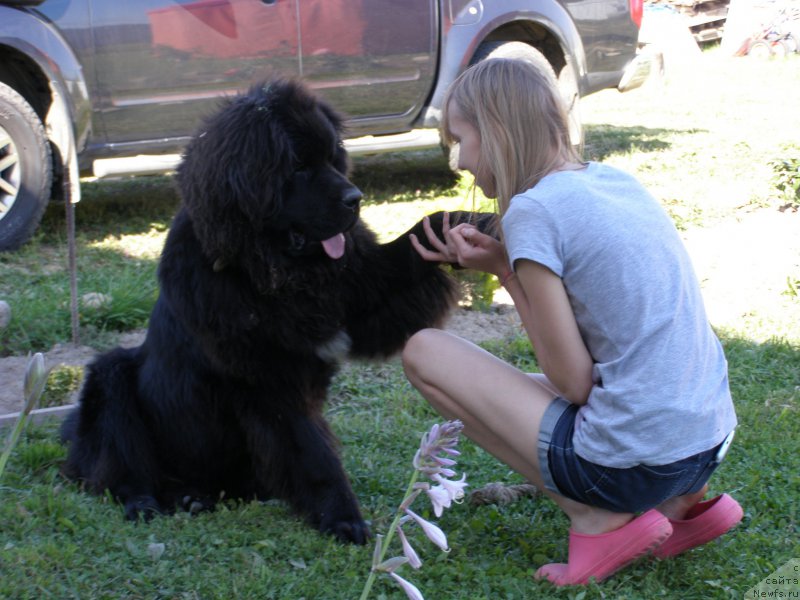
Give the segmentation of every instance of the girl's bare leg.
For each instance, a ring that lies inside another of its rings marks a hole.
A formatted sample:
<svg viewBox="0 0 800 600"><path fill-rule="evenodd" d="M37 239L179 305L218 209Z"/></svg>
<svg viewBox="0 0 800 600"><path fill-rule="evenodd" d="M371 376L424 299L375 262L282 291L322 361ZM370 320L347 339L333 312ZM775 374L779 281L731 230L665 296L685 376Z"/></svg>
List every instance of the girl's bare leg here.
<svg viewBox="0 0 800 600"><path fill-rule="evenodd" d="M557 392L547 379L540 375L529 376L475 345L443 331L430 329L416 333L408 342L403 352L403 365L410 381L440 414L450 419L457 418L463 422L465 435L494 456L525 477L554 500L569 516L573 532L589 534L603 533L620 528L634 517L628 513L615 513L576 502L545 489L539 467L537 445L540 426L545 411Z"/></svg>
<svg viewBox="0 0 800 600"><path fill-rule="evenodd" d="M671 519L676 520L683 519L688 511L699 502L703 499L708 490L708 483L702 489L695 493L681 496L676 496L665 501L655 508L665 516Z"/></svg>

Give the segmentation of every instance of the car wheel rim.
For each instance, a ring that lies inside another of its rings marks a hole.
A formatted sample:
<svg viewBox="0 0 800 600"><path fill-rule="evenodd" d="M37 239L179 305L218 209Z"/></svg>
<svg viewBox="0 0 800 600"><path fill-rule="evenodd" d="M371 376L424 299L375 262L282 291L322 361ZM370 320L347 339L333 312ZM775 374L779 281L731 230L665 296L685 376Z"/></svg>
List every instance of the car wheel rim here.
<svg viewBox="0 0 800 600"><path fill-rule="evenodd" d="M0 220L8 215L18 196L20 184L20 173L19 156L10 134L0 125Z"/></svg>

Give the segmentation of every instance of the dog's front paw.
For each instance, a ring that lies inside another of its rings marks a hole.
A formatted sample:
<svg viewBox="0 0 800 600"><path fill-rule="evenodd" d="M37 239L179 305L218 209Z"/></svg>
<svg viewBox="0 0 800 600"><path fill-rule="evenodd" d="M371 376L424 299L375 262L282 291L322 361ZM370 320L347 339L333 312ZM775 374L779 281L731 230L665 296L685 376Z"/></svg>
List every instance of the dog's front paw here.
<svg viewBox="0 0 800 600"><path fill-rule="evenodd" d="M320 523L320 532L331 534L341 542L362 545L366 543L370 536L369 528L360 516L345 518L335 517L329 518L323 517Z"/></svg>
<svg viewBox="0 0 800 600"><path fill-rule="evenodd" d="M153 517L164 512L157 500L153 497L148 495L138 495L126 499L124 503L125 517L128 520L135 521L142 520L146 522L150 521Z"/></svg>
<svg viewBox="0 0 800 600"><path fill-rule="evenodd" d="M480 212L458 211L450 214L450 226L454 227L459 224L466 223L474 226L481 232L492 236L498 238L498 216L496 213Z"/></svg>
<svg viewBox="0 0 800 600"><path fill-rule="evenodd" d="M185 495L180 500L179 507L189 513L193 515L203 512L214 512L216 501L213 497L202 495Z"/></svg>

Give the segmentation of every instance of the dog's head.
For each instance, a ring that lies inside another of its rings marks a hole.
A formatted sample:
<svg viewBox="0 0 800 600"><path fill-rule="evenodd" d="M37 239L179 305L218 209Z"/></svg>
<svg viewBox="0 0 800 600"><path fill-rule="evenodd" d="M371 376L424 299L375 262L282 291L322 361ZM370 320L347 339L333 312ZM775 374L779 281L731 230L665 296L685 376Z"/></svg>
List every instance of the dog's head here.
<svg viewBox="0 0 800 600"><path fill-rule="evenodd" d="M274 80L253 87L246 93L228 100L187 146L177 176L182 198L204 250L210 259L226 265L247 260L254 255L263 260L283 262L297 256L336 260L345 252L345 233L357 222L362 194L347 178L348 159L341 140L342 120L330 107L296 81Z"/></svg>

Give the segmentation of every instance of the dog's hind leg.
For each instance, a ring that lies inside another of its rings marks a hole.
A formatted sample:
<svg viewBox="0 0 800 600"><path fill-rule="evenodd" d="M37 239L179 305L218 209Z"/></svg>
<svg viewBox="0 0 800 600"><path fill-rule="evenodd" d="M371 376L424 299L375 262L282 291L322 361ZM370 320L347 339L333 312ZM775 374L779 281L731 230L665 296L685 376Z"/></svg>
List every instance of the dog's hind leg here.
<svg viewBox="0 0 800 600"><path fill-rule="evenodd" d="M102 356L90 365L78 408L70 414L62 427L62 439L70 444L63 470L67 477L82 482L94 493L102 493L107 490L124 505L126 518L132 520L140 518L148 519L163 510L157 499L159 472L156 456L151 444L148 429L141 416L137 394L137 377L139 362L136 350L116 349Z"/></svg>

